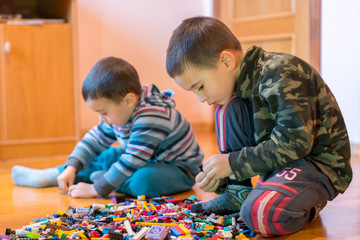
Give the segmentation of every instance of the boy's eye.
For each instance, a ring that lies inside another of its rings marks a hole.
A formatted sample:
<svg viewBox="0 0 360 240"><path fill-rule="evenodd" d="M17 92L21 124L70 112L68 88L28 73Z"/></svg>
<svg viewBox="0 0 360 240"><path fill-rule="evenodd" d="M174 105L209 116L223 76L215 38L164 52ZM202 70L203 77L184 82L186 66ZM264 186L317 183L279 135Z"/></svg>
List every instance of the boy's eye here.
<svg viewBox="0 0 360 240"><path fill-rule="evenodd" d="M201 85L196 91L198 92L202 90L203 89L203 85Z"/></svg>

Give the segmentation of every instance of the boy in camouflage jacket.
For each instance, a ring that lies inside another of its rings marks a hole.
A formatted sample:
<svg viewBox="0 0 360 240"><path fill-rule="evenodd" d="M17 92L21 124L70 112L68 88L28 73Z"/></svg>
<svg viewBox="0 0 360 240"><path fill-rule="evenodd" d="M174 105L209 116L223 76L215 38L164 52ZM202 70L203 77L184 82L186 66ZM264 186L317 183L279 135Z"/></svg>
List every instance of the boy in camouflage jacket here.
<svg viewBox="0 0 360 240"><path fill-rule="evenodd" d="M239 41L223 23L210 17L195 17L184 20L173 33L167 51L167 72L184 89L195 93L200 101L218 105L215 115L218 146L221 153L213 155L204 162L202 170L195 179L200 189L209 192L215 192L222 195L212 200L195 204L192 208L192 212L212 212L220 214L239 211L242 218L247 225L258 234L265 236L276 236L290 234L302 229L305 224L314 219L327 202L346 190L352 178L352 172L350 164L350 146L346 127L339 107L329 88L314 68L302 60L289 54L266 52L262 48L254 46L244 52ZM260 174L260 179L253 189L250 178Z"/></svg>

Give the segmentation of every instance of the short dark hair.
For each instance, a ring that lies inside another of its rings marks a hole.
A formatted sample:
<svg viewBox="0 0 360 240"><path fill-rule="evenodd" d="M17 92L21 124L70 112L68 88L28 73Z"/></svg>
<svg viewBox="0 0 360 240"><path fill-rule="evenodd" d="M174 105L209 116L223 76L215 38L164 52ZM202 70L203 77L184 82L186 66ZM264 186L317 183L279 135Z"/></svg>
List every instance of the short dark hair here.
<svg viewBox="0 0 360 240"><path fill-rule="evenodd" d="M215 65L222 51L227 49L236 50L242 50L240 42L226 25L222 22L214 18L208 17L200 16L186 19L175 29L169 42L166 59L166 67L168 74L172 77L174 77L182 74L187 66L191 65L195 67L204 68L213 68Z"/></svg>
<svg viewBox="0 0 360 240"><path fill-rule="evenodd" d="M107 57L99 60L92 68L85 79L82 86L82 94L85 101L89 99L97 99L103 97L112 100L118 104L122 99L127 94L131 92L137 94L139 97L141 94L141 86L138 74L135 68L131 64L124 60L120 58L111 57Z"/></svg>

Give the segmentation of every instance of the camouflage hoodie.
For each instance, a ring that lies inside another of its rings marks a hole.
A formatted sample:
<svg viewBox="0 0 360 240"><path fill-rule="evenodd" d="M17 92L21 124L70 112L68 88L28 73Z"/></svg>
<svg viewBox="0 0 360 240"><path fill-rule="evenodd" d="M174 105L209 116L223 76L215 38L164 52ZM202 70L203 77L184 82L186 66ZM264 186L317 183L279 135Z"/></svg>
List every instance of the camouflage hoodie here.
<svg viewBox="0 0 360 240"><path fill-rule="evenodd" d="M238 180L246 179L253 176L271 171L302 158L311 161L321 169L329 178L339 192L344 193L352 178L352 172L350 164L350 146L346 127L338 105L330 90L316 70L307 63L297 57L287 54L266 52L261 48L253 46L246 53L240 65L240 75L237 81L236 92L238 97L250 99L253 108L254 116L255 139L258 144L257 146L244 148L239 151L230 153L229 163Z"/></svg>

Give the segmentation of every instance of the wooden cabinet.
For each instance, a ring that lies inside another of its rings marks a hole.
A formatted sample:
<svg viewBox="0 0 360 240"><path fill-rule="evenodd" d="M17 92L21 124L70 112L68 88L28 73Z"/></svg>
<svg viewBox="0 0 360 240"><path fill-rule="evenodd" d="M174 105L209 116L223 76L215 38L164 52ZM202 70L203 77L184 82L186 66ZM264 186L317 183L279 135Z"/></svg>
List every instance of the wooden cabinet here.
<svg viewBox="0 0 360 240"><path fill-rule="evenodd" d="M0 155L0 159L51 155L68 154L72 151L76 140L76 133L74 88L73 65L72 36L71 24L63 24L25 25L16 25L0 24Z"/></svg>

